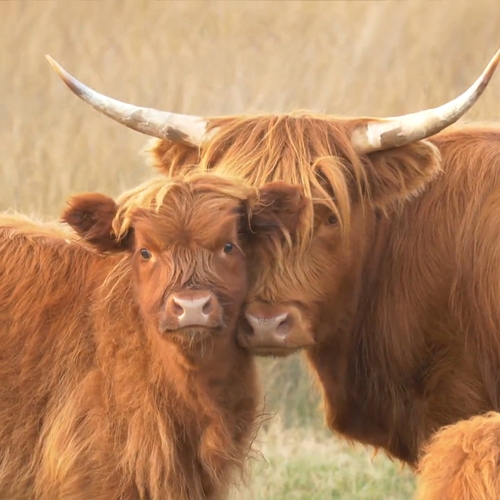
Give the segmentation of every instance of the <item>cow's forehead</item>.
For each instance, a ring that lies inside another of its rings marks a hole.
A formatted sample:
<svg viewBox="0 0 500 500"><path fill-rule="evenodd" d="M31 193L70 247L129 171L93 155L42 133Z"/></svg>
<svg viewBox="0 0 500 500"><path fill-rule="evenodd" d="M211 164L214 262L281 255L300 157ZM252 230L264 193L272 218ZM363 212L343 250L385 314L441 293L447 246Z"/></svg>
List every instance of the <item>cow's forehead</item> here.
<svg viewBox="0 0 500 500"><path fill-rule="evenodd" d="M235 200L219 199L220 204L214 202L218 200L205 198L203 201L194 197L188 204L178 203L170 203L167 198L158 210L142 210L137 212L132 222L136 235L137 241L151 246L158 251L162 251L181 246L191 247L195 246L213 250L227 241L234 241L237 237L241 212L241 202Z"/></svg>
<svg viewBox="0 0 500 500"><path fill-rule="evenodd" d="M166 225L189 225L196 224L209 227L217 220L225 218L227 213L232 213L239 207L243 207L254 200L257 190L244 183L214 175L204 174L196 176L185 175L181 180L162 177L149 181L128 192L123 194L117 202L117 211L113 223L113 231L118 236L123 237L134 224L147 213L152 217L156 217L158 224Z"/></svg>

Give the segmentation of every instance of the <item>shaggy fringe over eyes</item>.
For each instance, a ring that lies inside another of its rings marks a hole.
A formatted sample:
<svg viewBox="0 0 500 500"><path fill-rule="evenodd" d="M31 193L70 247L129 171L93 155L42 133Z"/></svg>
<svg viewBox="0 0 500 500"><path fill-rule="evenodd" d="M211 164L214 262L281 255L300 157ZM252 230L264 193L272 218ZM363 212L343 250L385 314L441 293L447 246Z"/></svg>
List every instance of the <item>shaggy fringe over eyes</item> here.
<svg viewBox="0 0 500 500"><path fill-rule="evenodd" d="M163 176L151 179L132 189L122 194L117 201L117 212L112 225L114 234L118 240L123 238L131 226L134 213L137 209L144 209L159 212L167 196L175 191L180 194L179 199L187 203L191 202L194 194L205 192L210 194L244 202L251 208L258 199L258 190L237 179L227 176L223 177L219 175L195 172L191 172L183 176L178 176L171 178Z"/></svg>
<svg viewBox="0 0 500 500"><path fill-rule="evenodd" d="M267 183L280 180L303 187L305 196L313 200L313 204L322 204L329 208L336 216L343 234L349 231L351 199L360 200L367 197L367 181L363 163L353 149L350 140L350 122L330 119L325 116L305 114L298 112L291 115L242 117L227 117L211 119L209 127L220 131L201 151L181 145L157 140L152 141L149 147L150 159L156 167L169 176L174 176L197 169L201 171L212 171L218 174L236 176L244 179L253 186L260 187ZM314 228L314 209L310 206L299 224L297 238L305 252L309 246Z"/></svg>
<svg viewBox="0 0 500 500"><path fill-rule="evenodd" d="M195 170L239 177L258 189L268 182L281 181L301 186L305 196L314 202L304 210L297 228L297 251L308 252L315 227L315 206L321 205L335 214L344 242L349 231L352 204L360 205L361 211L373 206L384 212L396 208L411 195L416 193L439 172L440 160L439 150L428 141L421 141L389 150L360 155L353 149L351 138L354 129L371 121L370 119L345 119L324 115L297 112L285 115L237 116L210 119L209 130L218 129L211 139L199 149L165 140L155 140L150 143L148 150L151 163L163 173L170 177Z"/></svg>

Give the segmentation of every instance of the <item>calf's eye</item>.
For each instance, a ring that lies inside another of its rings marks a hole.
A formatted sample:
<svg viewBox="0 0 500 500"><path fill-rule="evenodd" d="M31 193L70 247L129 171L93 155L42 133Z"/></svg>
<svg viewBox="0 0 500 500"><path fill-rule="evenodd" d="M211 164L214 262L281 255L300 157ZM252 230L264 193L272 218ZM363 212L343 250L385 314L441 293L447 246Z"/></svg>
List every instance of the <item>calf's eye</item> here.
<svg viewBox="0 0 500 500"><path fill-rule="evenodd" d="M150 259L152 255L150 251L145 248L141 248L140 250L140 254L142 258L142 259L146 261Z"/></svg>
<svg viewBox="0 0 500 500"><path fill-rule="evenodd" d="M338 223L338 219L336 215L332 214L331 213L327 219L327 225L328 225L332 226L337 224Z"/></svg>
<svg viewBox="0 0 500 500"><path fill-rule="evenodd" d="M229 242L224 245L223 250L225 254L231 254L233 250L234 246L233 243L232 243Z"/></svg>

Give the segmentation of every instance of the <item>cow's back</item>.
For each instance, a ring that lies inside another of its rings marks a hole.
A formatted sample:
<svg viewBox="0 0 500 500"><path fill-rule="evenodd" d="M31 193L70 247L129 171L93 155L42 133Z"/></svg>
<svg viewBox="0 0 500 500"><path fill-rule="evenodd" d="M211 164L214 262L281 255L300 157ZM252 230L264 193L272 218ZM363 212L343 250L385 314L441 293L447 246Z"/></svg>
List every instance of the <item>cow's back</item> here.
<svg viewBox="0 0 500 500"><path fill-rule="evenodd" d="M33 481L31 464L38 460L33 454L33 444L45 430L45 422L56 409L57 403L65 398L92 362L94 349L94 340L88 312L96 277L96 257L63 234L49 229L42 231L28 221L11 217L0 218L0 347L0 484L8 489L12 499L12 490L22 492L27 484Z"/></svg>
<svg viewBox="0 0 500 500"><path fill-rule="evenodd" d="M445 301L440 310L436 310L431 319L441 316L441 322L445 322L449 332L447 340L449 352L445 355L448 363L454 360L456 372L448 377L457 381L454 393L458 399L468 398L463 410L467 417L489 410L500 411L500 393L497 374L500 368L500 309L498 299L500 295L500 126L492 124L488 126L466 126L435 136L434 141L440 149L443 160L443 173L427 187L428 191L422 198L420 217L428 220L427 239L422 241L416 252L432 260L434 255L425 248L432 248L431 242L438 246L437 253L441 252L440 269L448 268L441 275L449 274L442 290L436 290L436 297ZM428 341L441 341L438 330L428 331ZM461 350L460 355L454 356L454 346Z"/></svg>
<svg viewBox="0 0 500 500"><path fill-rule="evenodd" d="M500 497L500 413L490 412L442 428L425 444L423 456L419 464L419 487L416 499L421 500L448 500L495 499Z"/></svg>

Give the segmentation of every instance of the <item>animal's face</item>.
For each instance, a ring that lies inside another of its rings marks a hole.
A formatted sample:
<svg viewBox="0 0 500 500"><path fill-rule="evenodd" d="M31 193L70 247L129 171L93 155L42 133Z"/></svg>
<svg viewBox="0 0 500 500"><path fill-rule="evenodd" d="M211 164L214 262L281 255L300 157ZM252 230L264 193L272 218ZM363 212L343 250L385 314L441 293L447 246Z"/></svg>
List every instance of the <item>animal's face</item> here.
<svg viewBox="0 0 500 500"><path fill-rule="evenodd" d="M165 200L157 213L140 209L135 211L132 218L133 240L131 251L131 262L138 301L145 318L166 336L185 337L191 339L201 339L206 334L215 335L227 330L232 331L247 290L246 260L242 247L241 227L246 211L243 203L238 200L226 199L214 193L194 193L189 197L179 191L179 196L172 192Z"/></svg>
<svg viewBox="0 0 500 500"><path fill-rule="evenodd" d="M241 183L211 175L202 175L186 181L161 178L122 196L118 203L102 195L82 195L73 198L62 218L100 251L125 251L130 257L123 262L130 270L136 298L145 322L164 339L190 346L209 337L213 339L224 337L235 330L238 317L247 292L247 252L268 245L270 241L279 240L293 227L294 214L303 200L300 189L280 183L270 183L259 190L249 188Z"/></svg>
<svg viewBox="0 0 500 500"><path fill-rule="evenodd" d="M346 297L351 297L356 281L356 260L361 258L360 254L363 247L363 218L354 211L351 228L347 234L343 234L336 216L325 206L319 205L314 208L314 227L311 242L305 252L295 245L277 259L272 255L263 255L259 246L254 249L254 257L261 265L252 268L250 289L238 330L238 340L241 345L260 355L285 356L301 348L313 346L317 340L319 326L326 321L332 329L336 328L334 322L343 316Z"/></svg>
<svg viewBox="0 0 500 500"><path fill-rule="evenodd" d="M323 341L334 342L343 341L336 334L348 327L356 312L352 309L363 291L363 274L367 271L377 224L376 212L392 211L396 205L404 203L439 171L439 156L434 146L427 143L417 143L403 148L373 154L366 158L360 158L348 153L343 157L312 161L317 167L315 174L330 196L331 204L324 192L317 195L311 188L314 203L309 218L309 238L305 241L301 232L291 248L275 255L269 253L257 255L261 249L257 247L252 261L258 264L250 266L250 287L239 329L238 340L241 345L260 355L284 356L302 348L317 345Z"/></svg>

